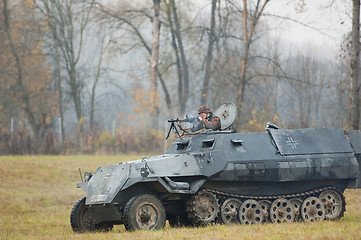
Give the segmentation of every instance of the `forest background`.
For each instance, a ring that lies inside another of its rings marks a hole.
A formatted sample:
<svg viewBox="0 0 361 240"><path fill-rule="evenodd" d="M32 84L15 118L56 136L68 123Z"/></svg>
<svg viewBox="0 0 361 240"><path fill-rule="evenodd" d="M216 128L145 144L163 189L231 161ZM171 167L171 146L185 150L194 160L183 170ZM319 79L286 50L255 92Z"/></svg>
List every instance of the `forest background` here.
<svg viewBox="0 0 361 240"><path fill-rule="evenodd" d="M350 26L359 26L359 11L355 13L355 5L361 1L348 1L326 0L315 3L304 0L275 1L263 0L220 0L198 1L156 0L150 1L68 0L0 0L0 154L46 154L159 152L163 151L164 133L167 128L167 119L187 116L196 116L198 106L207 104L215 111L222 103L231 102L237 106L239 112L234 126L239 132L264 131L266 122L270 121L282 128L335 127L346 129L359 129L360 119L360 82L354 70L359 68L359 55L354 46L358 46L360 33Z"/></svg>

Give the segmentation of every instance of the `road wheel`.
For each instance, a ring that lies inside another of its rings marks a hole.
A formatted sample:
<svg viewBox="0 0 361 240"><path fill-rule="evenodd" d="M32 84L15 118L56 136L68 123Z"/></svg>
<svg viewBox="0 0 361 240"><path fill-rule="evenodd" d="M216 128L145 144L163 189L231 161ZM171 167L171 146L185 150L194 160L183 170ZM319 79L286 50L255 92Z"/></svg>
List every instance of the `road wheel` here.
<svg viewBox="0 0 361 240"><path fill-rule="evenodd" d="M131 198L126 205L124 211L124 225L127 230L139 230L137 229L146 230L162 229L165 225L166 219L166 214L165 209L163 205L159 199L153 195L148 194L144 194Z"/></svg>
<svg viewBox="0 0 361 240"><path fill-rule="evenodd" d="M228 198L222 203L220 212L221 218L223 223L228 224L239 224L239 217L238 219L239 208L242 202L238 199L234 198Z"/></svg>
<svg viewBox="0 0 361 240"><path fill-rule="evenodd" d="M259 203L261 207L263 210L264 215L263 222L264 223L266 223L271 222L270 217L270 212L271 202L267 200L260 200Z"/></svg>
<svg viewBox="0 0 361 240"><path fill-rule="evenodd" d="M263 223L264 215L263 210L261 206L256 200L250 199L245 201L244 201L241 205L239 209L239 219L242 224L261 224Z"/></svg>
<svg viewBox="0 0 361 240"><path fill-rule="evenodd" d="M270 211L270 217L272 222L275 223L285 223L283 222L289 223L294 221L295 217L294 207L293 207L291 202L289 200L282 198L278 198L272 203Z"/></svg>
<svg viewBox="0 0 361 240"><path fill-rule="evenodd" d="M342 194L336 190L328 190L323 192L322 192L319 197L323 203L325 208L325 219L328 220L336 220L340 219L343 215L345 211L345 202L344 198Z"/></svg>
<svg viewBox="0 0 361 240"><path fill-rule="evenodd" d="M295 221L298 222L302 221L301 213L300 211L303 201L301 199L297 198L292 198L294 199L290 199L290 201L292 204L294 209L295 215Z"/></svg>
<svg viewBox="0 0 361 240"><path fill-rule="evenodd" d="M315 197L308 197L303 203L301 207L301 212L302 218L305 222L309 222L322 221L325 219L325 208L322 201L319 198Z"/></svg>

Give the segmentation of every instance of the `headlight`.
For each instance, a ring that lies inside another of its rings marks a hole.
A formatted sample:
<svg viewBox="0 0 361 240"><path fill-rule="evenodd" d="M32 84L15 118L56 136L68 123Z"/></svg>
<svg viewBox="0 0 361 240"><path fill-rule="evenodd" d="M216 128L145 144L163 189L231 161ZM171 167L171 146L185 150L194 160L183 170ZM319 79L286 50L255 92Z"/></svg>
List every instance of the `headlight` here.
<svg viewBox="0 0 361 240"><path fill-rule="evenodd" d="M88 172L87 171L84 175L84 181L87 182L91 179L92 175L92 173Z"/></svg>

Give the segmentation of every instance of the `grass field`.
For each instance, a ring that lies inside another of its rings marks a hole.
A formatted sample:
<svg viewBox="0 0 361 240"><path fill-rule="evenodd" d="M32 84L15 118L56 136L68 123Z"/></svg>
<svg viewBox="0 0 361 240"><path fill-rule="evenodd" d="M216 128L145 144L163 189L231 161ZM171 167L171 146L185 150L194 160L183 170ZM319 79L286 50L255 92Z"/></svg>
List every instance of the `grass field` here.
<svg viewBox="0 0 361 240"><path fill-rule="evenodd" d="M75 202L85 194L82 190L76 188L76 183L80 181L78 169L94 172L98 166L111 164L140 158L143 156L114 156L110 157L94 156L0 156L0 239L191 239L287 239L361 239L361 190L346 190L345 194L347 205L345 215L340 221L331 222L327 221L309 224L304 223L282 224L269 224L249 226L240 225L234 226L217 225L199 228L171 228L167 225L165 229L158 231L144 231L126 232L123 226L116 226L111 233L95 233L79 234L72 231L69 219L70 212Z"/></svg>

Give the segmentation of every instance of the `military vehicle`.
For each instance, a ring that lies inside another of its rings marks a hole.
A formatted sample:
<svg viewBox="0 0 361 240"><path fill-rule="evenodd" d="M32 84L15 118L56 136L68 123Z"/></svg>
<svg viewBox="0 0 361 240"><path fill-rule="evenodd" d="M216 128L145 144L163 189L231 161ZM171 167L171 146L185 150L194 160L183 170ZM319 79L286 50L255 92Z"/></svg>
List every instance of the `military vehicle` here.
<svg viewBox="0 0 361 240"><path fill-rule="evenodd" d="M127 230L145 229L149 230L164 228L167 219L171 226L200 226L214 223L259 224L266 222L277 223L299 221L309 222L327 220L336 220L343 217L346 203L343 194L346 188L361 188L360 174L361 158L361 131L345 131L335 128L290 129L282 130L269 122L265 132L247 133L236 133L230 124L235 117L236 107L232 104L225 104L214 113L221 118L222 131L205 130L197 134L185 133L176 140L166 154L108 166L99 167L94 174L85 173L84 180L78 184L87 194L74 205L70 217L72 229L77 232L92 231L110 231L115 224L123 224ZM174 124L178 120L171 120L172 128L178 128Z"/></svg>

